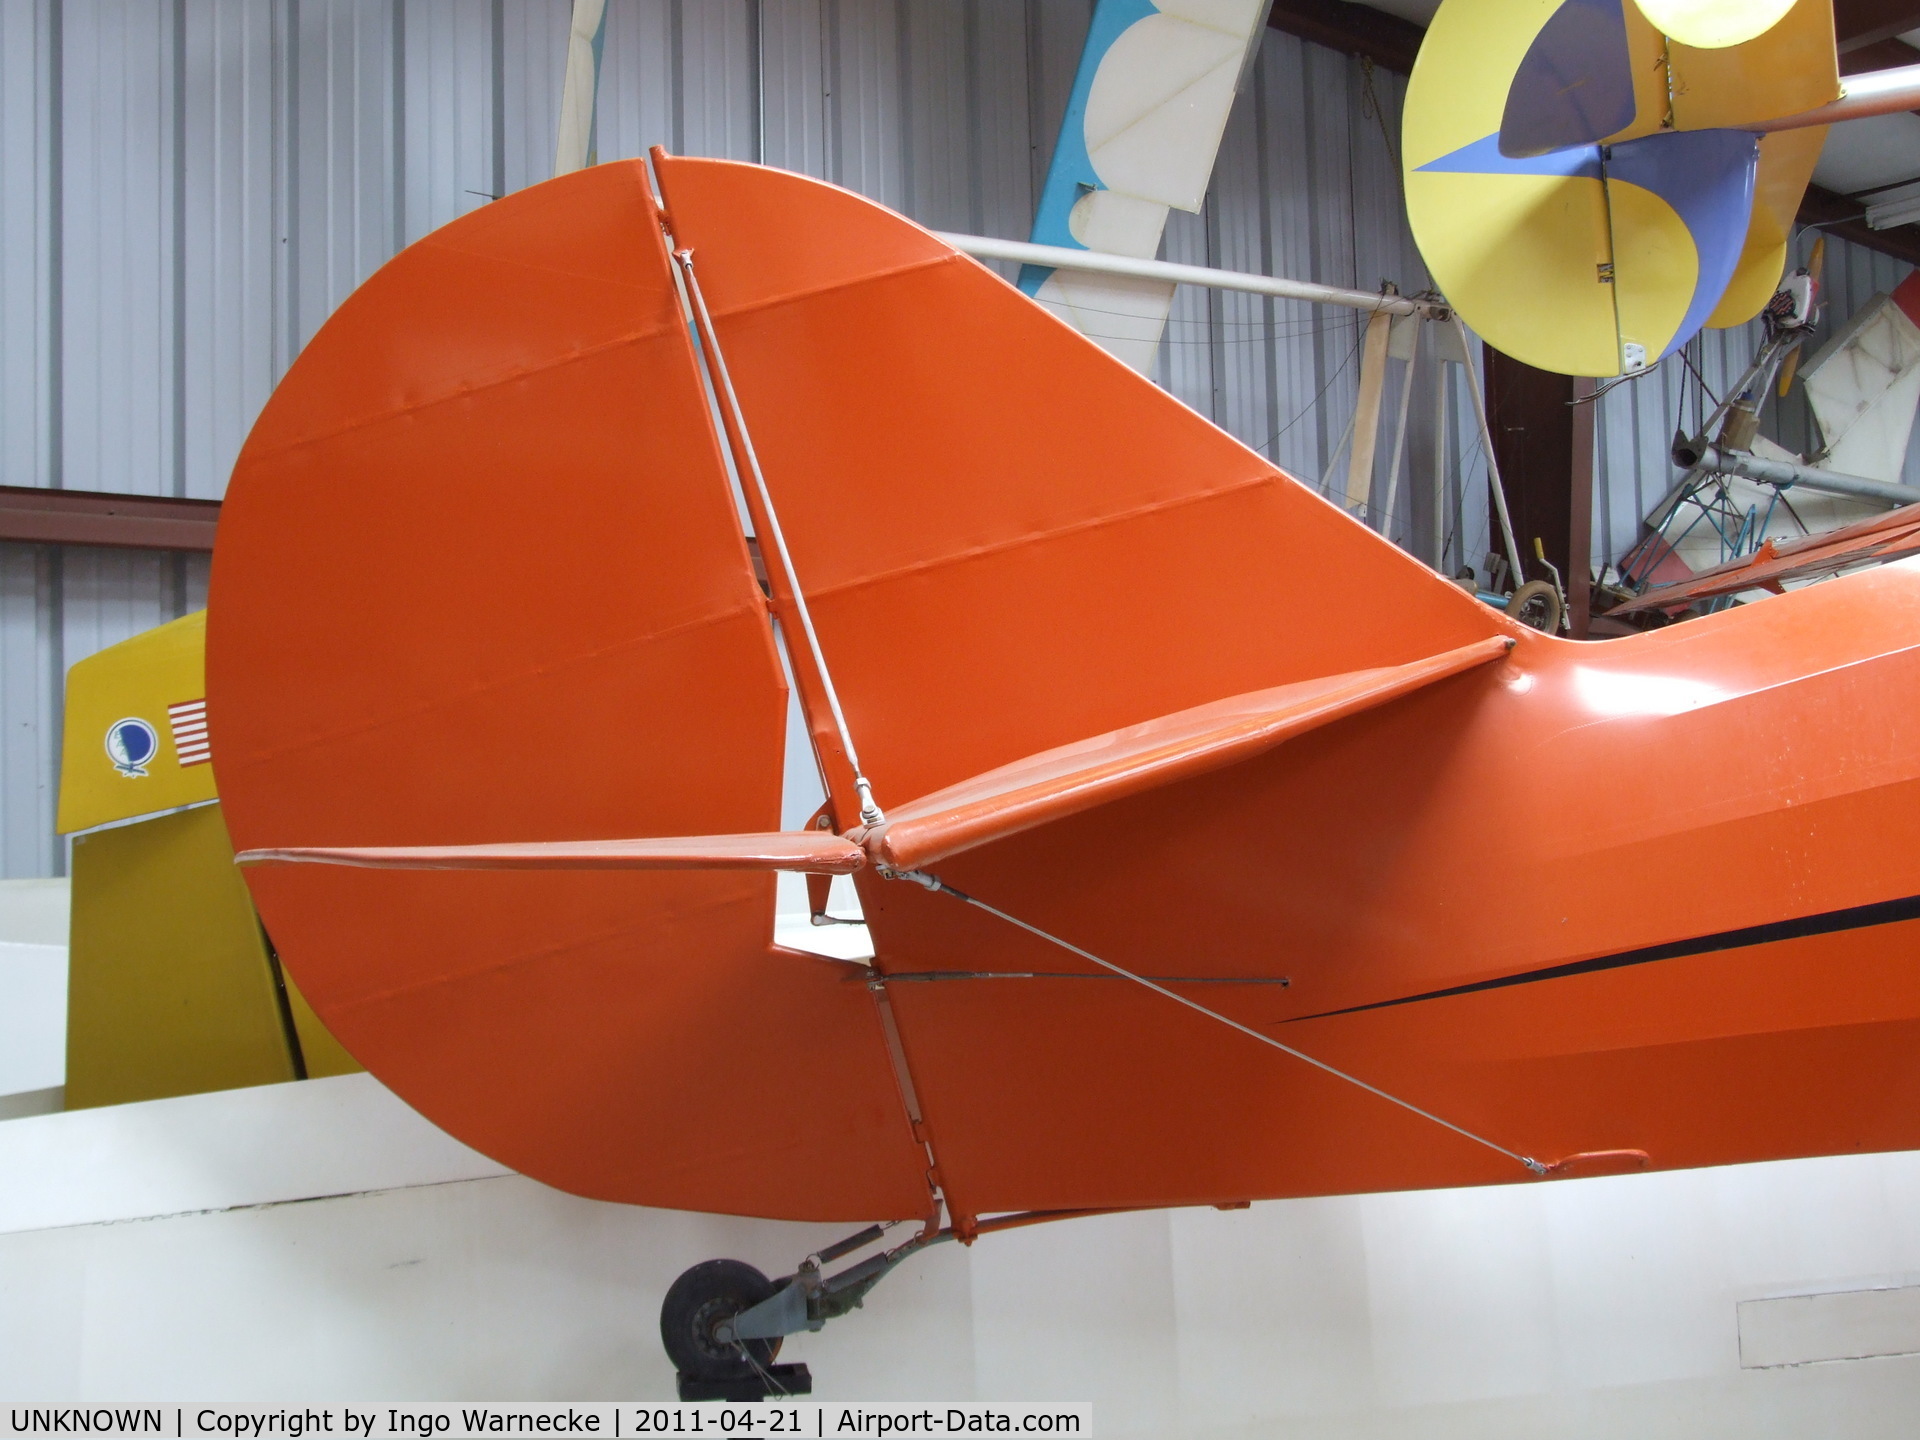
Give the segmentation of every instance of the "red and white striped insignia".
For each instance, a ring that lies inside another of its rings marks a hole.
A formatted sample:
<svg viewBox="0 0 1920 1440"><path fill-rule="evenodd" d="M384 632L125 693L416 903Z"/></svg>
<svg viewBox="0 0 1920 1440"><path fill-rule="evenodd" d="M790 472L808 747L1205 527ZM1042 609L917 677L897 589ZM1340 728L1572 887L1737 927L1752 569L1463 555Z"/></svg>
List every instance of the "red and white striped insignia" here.
<svg viewBox="0 0 1920 1440"><path fill-rule="evenodd" d="M168 705L168 723L178 763L182 768L210 762L210 744L206 714L205 698Z"/></svg>

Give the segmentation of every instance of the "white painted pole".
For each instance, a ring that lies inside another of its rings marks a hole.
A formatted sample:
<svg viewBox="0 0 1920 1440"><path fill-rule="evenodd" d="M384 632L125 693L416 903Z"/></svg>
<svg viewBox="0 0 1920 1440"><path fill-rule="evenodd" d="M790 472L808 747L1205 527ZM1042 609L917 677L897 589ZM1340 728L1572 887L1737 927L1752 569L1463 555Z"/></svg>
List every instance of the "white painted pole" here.
<svg viewBox="0 0 1920 1440"><path fill-rule="evenodd" d="M1413 345L1407 360L1390 464L1386 497L1378 529L1384 537L1390 538L1390 528L1400 483L1400 475L1419 348L1424 329L1423 325L1415 328Z"/></svg>
<svg viewBox="0 0 1920 1440"><path fill-rule="evenodd" d="M1368 317L1363 338L1362 360L1345 494L1345 506L1349 513L1369 511L1371 506L1381 406L1392 317L1376 312Z"/></svg>
<svg viewBox="0 0 1920 1440"><path fill-rule="evenodd" d="M1840 98L1818 108L1795 115L1740 127L1759 132L1770 132L1827 125L1843 121L1920 109L1920 64L1844 77Z"/></svg>
<svg viewBox="0 0 1920 1440"><path fill-rule="evenodd" d="M1449 439L1448 403L1449 399L1448 364L1440 343L1435 343L1435 427L1432 474L1431 478L1434 534L1433 568L1444 573L1446 562L1447 524L1447 454Z"/></svg>
<svg viewBox="0 0 1920 1440"><path fill-rule="evenodd" d="M1318 491L1324 496L1329 496L1329 486L1350 441L1353 437L1355 428L1355 414L1350 414L1349 420L1340 438L1330 455L1317 487Z"/></svg>
<svg viewBox="0 0 1920 1440"><path fill-rule="evenodd" d="M1502 480L1494 451L1494 441L1483 396L1464 324L1457 315L1453 317L1464 357L1463 368L1482 438L1490 488L1516 590L1527 582L1512 528Z"/></svg>
<svg viewBox="0 0 1920 1440"><path fill-rule="evenodd" d="M1452 314L1442 301L1413 299L1240 272L955 233L933 232L936 239L974 257L1093 273L1119 275L1252 293L1394 315L1419 315L1425 318L1446 319Z"/></svg>

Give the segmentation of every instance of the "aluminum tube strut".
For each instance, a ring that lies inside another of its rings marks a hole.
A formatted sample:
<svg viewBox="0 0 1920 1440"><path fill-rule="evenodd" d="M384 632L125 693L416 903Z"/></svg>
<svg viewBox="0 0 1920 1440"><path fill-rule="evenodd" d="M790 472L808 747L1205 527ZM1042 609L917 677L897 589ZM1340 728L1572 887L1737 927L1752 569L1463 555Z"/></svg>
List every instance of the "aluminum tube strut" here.
<svg viewBox="0 0 1920 1440"><path fill-rule="evenodd" d="M1477 421L1480 428L1491 495L1493 499L1515 591L1527 582L1514 535L1485 402L1469 345L1466 327L1457 314L1451 318L1465 359L1462 366Z"/></svg>
<svg viewBox="0 0 1920 1440"><path fill-rule="evenodd" d="M1422 329L1416 329L1406 364L1389 474L1387 493L1383 512L1379 519L1378 531L1384 537L1391 539L1389 532L1400 485L1400 476Z"/></svg>
<svg viewBox="0 0 1920 1440"><path fill-rule="evenodd" d="M1739 379L1732 385L1699 430L1701 436L1713 435L1741 397L1765 389L1760 377L1770 374L1779 358L1799 347L1806 339L1806 331L1784 333L1764 343ZM1662 499L1644 518L1643 525L1648 533L1660 532L1676 509L1694 490L1703 470L1695 464L1694 458L1705 442L1677 441L1672 456L1675 464L1685 472L1671 487Z"/></svg>
<svg viewBox="0 0 1920 1440"><path fill-rule="evenodd" d="M1709 444L1695 456L1690 446L1685 449L1691 458L1690 470L1736 476L1782 488L1794 487L1850 497L1879 501L1897 506L1920 502L1920 488L1868 479L1792 463L1719 450Z"/></svg>
<svg viewBox="0 0 1920 1440"><path fill-rule="evenodd" d="M775 594L783 587L789 594L846 761L852 771L862 823L872 827L884 818L862 767L810 613L806 595L788 551L778 516L740 407L695 268L693 251L683 246L671 252L681 271L693 323L700 341L699 358L708 375L743 486L751 485L749 507L753 510L757 530L764 528L771 547L762 552L771 569L777 565Z"/></svg>
<svg viewBox="0 0 1920 1440"><path fill-rule="evenodd" d="M1431 480L1433 527L1433 569L1445 573L1449 532L1447 521L1447 457L1449 442L1449 411L1450 391L1447 362L1437 343L1435 349L1435 401Z"/></svg>
<svg viewBox="0 0 1920 1440"><path fill-rule="evenodd" d="M1842 79L1842 97L1815 109L1790 116L1740 127L1761 133L1828 125L1842 121L1872 117L1920 108L1920 64L1849 76Z"/></svg>
<svg viewBox="0 0 1920 1440"><path fill-rule="evenodd" d="M1452 312L1442 301L1408 298L1247 273L956 233L934 232L936 239L975 258L1003 260L1051 268L1137 277L1215 289L1232 290L1396 315L1417 315L1429 319L1447 320Z"/></svg>

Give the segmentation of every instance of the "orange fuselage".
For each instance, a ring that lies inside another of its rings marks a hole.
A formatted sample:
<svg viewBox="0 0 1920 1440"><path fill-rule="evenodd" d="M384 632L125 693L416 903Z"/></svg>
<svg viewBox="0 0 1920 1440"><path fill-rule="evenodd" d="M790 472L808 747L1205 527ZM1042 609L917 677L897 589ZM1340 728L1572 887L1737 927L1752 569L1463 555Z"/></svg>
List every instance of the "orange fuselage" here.
<svg viewBox="0 0 1920 1440"><path fill-rule="evenodd" d="M1484 1146L944 894L860 872L876 955L870 968L775 947L771 872L387 871L263 863L247 873L264 921L307 998L354 1056L451 1133L537 1178L591 1196L681 1208L837 1221L1022 1211L1169 1205L1530 1179L1514 1158L1641 1150L1658 1168L1920 1145L1920 566L1904 562L1640 637L1582 645L1528 632L1440 579L922 230L860 197L781 171L659 156L663 212L640 162L601 165L490 204L407 249L344 303L275 392L237 464L212 573L208 667L220 787L237 847L434 847L728 836L735 864L779 828L787 689L783 643L840 834L857 831L850 736L880 802L901 812L1009 766L1241 698L1421 672L1431 681L1206 773L1180 772L1014 832L982 830L926 867L954 888L1494 1143ZM718 427L668 246L690 251L739 412ZM792 563L756 584L731 477L760 463ZM798 586L847 720L842 737L799 631Z"/></svg>

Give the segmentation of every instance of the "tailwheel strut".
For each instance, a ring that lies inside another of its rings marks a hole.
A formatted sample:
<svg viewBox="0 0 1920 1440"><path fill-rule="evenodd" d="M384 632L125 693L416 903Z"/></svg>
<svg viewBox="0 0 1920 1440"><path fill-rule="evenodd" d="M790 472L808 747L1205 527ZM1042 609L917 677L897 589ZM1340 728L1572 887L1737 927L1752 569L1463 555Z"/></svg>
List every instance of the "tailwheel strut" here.
<svg viewBox="0 0 1920 1440"><path fill-rule="evenodd" d="M902 1245L876 1253L833 1275L824 1274L822 1267L881 1240L892 1226L876 1224L806 1257L792 1275L773 1281L745 1262L724 1259L702 1262L683 1273L669 1290L661 1310L661 1334L667 1354L676 1365L679 1396L684 1401L711 1399L741 1401L811 1393L812 1381L807 1365L775 1363L783 1337L803 1330L818 1331L829 1321L862 1306L866 1293L908 1255L952 1234L929 1229Z"/></svg>
<svg viewBox="0 0 1920 1440"><path fill-rule="evenodd" d="M807 1257L790 1276L771 1281L751 1265L732 1260L708 1260L685 1271L670 1288L660 1313L663 1343L678 1372L679 1397L684 1401L712 1399L746 1401L811 1393L812 1381L807 1365L774 1363L782 1340L793 1333L821 1330L827 1322L861 1307L871 1289L906 1258L932 1245L1030 1225L1120 1212L1107 1207L1011 1213L939 1229L931 1222L905 1243L875 1253L832 1275L823 1267L882 1240L899 1221L872 1225Z"/></svg>

